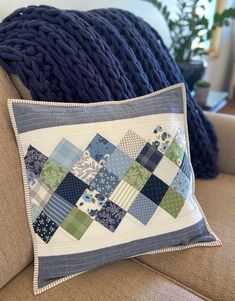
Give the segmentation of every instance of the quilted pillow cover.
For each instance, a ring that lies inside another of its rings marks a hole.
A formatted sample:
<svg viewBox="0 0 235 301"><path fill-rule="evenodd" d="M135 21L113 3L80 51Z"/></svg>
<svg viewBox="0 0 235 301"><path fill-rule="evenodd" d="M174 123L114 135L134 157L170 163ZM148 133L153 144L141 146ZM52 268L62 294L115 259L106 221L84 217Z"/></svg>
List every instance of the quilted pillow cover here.
<svg viewBox="0 0 235 301"><path fill-rule="evenodd" d="M117 102L105 102L89 104L55 103L21 100L8 100L9 110L18 145L22 167L28 219L33 239L35 264L34 279L34 293L38 294L72 277L110 262L143 254L178 250L198 246L210 246L221 245L220 241L212 231L194 195L194 176L190 160L186 112L186 100L184 84L178 84L145 96Z"/></svg>

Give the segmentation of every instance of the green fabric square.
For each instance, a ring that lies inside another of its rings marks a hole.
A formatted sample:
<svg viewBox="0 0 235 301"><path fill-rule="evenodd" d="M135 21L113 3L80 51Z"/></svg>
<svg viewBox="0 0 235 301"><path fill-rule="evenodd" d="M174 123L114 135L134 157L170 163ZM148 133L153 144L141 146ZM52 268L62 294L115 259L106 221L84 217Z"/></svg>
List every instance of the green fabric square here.
<svg viewBox="0 0 235 301"><path fill-rule="evenodd" d="M165 156L173 162L179 167L180 167L183 159L184 153L184 151L179 145L176 141L175 139L174 139L168 149L165 155Z"/></svg>
<svg viewBox="0 0 235 301"><path fill-rule="evenodd" d="M78 240L80 239L89 227L93 221L93 219L85 213L83 212L79 209L75 207L76 208L73 208L64 220L61 225L61 227L73 236Z"/></svg>
<svg viewBox="0 0 235 301"><path fill-rule="evenodd" d="M125 175L124 174L123 180L124 180L139 191L141 190L151 175L151 172L149 171L137 162L133 162L135 163L130 167Z"/></svg>
<svg viewBox="0 0 235 301"><path fill-rule="evenodd" d="M178 193L171 188L168 189L168 190L161 201L159 206L169 213L171 215L176 218L179 214L183 206L185 201L183 197Z"/></svg>
<svg viewBox="0 0 235 301"><path fill-rule="evenodd" d="M68 172L66 169L59 165L53 160L52 159L48 159L43 168L40 174L40 177L43 183L45 184L54 191L55 191L62 181Z"/></svg>

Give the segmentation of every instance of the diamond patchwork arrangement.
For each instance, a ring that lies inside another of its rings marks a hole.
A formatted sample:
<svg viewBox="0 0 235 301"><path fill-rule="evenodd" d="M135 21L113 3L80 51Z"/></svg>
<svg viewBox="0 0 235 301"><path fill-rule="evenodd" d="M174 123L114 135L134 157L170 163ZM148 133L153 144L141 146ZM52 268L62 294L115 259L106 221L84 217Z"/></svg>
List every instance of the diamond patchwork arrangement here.
<svg viewBox="0 0 235 301"><path fill-rule="evenodd" d="M79 241L92 223L98 223L103 226L109 231L115 232L125 217L130 215L144 225L148 224L156 211L161 207L173 218L177 218L183 206L190 187L191 173L190 164L187 156L184 135L180 127L174 135L166 131L159 124L154 130L150 138L146 141L133 131L128 130L117 146L113 144L100 134L96 134L84 151L81 150L64 138L58 143L51 155L47 157L30 144L25 159L25 165L27 170L32 208L33 224L34 232L47 244L60 226Z"/></svg>

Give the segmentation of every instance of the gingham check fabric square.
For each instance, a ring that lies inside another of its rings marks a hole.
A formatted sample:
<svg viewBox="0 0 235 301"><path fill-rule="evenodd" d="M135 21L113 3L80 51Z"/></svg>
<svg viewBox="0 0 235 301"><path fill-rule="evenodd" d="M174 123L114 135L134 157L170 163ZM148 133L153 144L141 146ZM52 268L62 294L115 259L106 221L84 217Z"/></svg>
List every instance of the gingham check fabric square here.
<svg viewBox="0 0 235 301"><path fill-rule="evenodd" d="M93 219L88 215L77 208L73 208L64 220L62 224L61 223L61 227L69 233L78 240L80 239L89 227L93 221Z"/></svg>
<svg viewBox="0 0 235 301"><path fill-rule="evenodd" d="M139 163L151 172L153 172L156 167L162 158L163 156L163 154L161 153L154 147L149 143L147 143L142 150L136 160Z"/></svg>
<svg viewBox="0 0 235 301"><path fill-rule="evenodd" d="M30 191L31 202L35 204L37 207L41 207L42 208L46 205L48 201L51 197L53 193L53 191L49 188L39 179L38 179L36 183L32 188Z"/></svg>
<svg viewBox="0 0 235 301"><path fill-rule="evenodd" d="M58 144L52 153L50 157L52 159L61 165L68 170L70 170L75 163L80 159L82 155L82 151L66 139L64 137Z"/></svg>

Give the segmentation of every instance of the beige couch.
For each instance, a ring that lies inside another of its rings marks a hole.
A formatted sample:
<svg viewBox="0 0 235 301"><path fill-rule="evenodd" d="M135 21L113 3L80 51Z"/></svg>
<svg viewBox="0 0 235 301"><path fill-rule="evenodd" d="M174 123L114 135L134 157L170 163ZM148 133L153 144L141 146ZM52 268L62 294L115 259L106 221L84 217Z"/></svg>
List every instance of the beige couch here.
<svg viewBox="0 0 235 301"><path fill-rule="evenodd" d="M208 180L196 180L196 194L208 218L210 224L213 229L222 240L224 246L209 248L197 248L176 252L153 255L142 256L132 260L123 260L76 277L34 298L32 289L33 269L32 243L27 223L21 171L17 149L7 110L6 102L8 98L15 98L26 97L28 93L15 78L11 78L0 68L0 203L0 288L0 300L5 301L50 300L48 301L81 300L111 301L122 300L167 301L173 300L188 301L205 300L228 301L235 300L235 117L219 114L208 114L209 118L213 121L218 135L220 175L216 179Z"/></svg>

